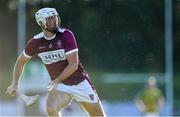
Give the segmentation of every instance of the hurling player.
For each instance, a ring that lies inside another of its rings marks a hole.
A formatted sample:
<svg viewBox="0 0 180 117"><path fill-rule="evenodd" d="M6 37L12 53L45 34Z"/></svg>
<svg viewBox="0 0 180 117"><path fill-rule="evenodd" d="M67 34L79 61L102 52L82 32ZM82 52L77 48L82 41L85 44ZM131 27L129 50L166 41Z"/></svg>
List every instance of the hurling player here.
<svg viewBox="0 0 180 117"><path fill-rule="evenodd" d="M23 69L25 65L33 56L38 55L41 59L45 65L50 76L51 80L51 84L49 88L49 91L47 95L46 108L48 116L58 116L59 111L60 111L74 99L82 105L84 109L88 112L90 116L105 116L100 100L93 85L92 84L87 73L85 71L79 59L78 52L78 48L75 37L71 31L67 29L60 28L61 21L59 15L56 10L57 9L51 8L43 8L35 13L35 16L37 23L41 28L42 32L32 37L28 42L25 48L18 58L14 67L13 75L13 79L11 85L7 89L6 94L13 96L15 95L18 88L18 82L23 72Z"/></svg>

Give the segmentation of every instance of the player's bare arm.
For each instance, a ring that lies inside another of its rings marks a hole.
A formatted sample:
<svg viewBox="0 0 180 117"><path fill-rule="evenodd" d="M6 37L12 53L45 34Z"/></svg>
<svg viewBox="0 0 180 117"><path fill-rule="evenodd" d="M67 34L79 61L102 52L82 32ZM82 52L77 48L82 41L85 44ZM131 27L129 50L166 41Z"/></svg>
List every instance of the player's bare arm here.
<svg viewBox="0 0 180 117"><path fill-rule="evenodd" d="M13 72L13 79L11 84L7 89L5 93L12 96L15 96L16 92L18 88L18 83L21 76L22 75L25 64L30 60L30 58L25 56L22 52L16 61Z"/></svg>
<svg viewBox="0 0 180 117"><path fill-rule="evenodd" d="M159 106L158 109L161 110L164 106L165 101L164 96L161 96L159 100L158 101Z"/></svg>
<svg viewBox="0 0 180 117"><path fill-rule="evenodd" d="M68 55L67 56L68 64L60 75L52 82L54 84L52 85L56 85L53 87L57 87L55 86L60 82L61 82L67 78L73 73L77 70L78 66L78 52L74 52Z"/></svg>
<svg viewBox="0 0 180 117"><path fill-rule="evenodd" d="M57 79L57 82L60 82L67 78L73 73L77 70L78 66L78 52L73 52L75 53L72 53L68 55L67 56L68 63L69 63L64 70Z"/></svg>

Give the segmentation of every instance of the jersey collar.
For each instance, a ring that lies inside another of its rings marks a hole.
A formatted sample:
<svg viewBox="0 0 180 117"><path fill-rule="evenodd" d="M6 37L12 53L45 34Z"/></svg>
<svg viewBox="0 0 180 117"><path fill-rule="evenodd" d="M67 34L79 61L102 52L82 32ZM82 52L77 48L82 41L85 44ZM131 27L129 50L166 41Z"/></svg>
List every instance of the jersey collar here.
<svg viewBox="0 0 180 117"><path fill-rule="evenodd" d="M55 34L51 37L49 38L44 35L44 32L43 34L44 38L47 40L51 40L55 38L56 36L56 34Z"/></svg>

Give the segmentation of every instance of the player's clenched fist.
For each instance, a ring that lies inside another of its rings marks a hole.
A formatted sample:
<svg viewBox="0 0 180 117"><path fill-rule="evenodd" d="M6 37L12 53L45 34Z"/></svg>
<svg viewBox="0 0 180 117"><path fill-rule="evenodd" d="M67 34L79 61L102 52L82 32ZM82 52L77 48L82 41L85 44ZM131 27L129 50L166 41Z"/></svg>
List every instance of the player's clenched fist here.
<svg viewBox="0 0 180 117"><path fill-rule="evenodd" d="M15 85L10 85L7 89L5 93L6 94L11 96L15 96L16 94L17 88L19 88Z"/></svg>

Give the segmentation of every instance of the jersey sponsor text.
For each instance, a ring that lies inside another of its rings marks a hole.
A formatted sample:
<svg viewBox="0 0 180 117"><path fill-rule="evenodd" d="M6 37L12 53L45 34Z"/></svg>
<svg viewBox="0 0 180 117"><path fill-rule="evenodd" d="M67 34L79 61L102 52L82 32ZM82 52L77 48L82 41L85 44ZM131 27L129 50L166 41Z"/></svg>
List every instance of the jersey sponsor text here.
<svg viewBox="0 0 180 117"><path fill-rule="evenodd" d="M65 54L64 49L61 49L53 51L45 52L38 54L42 60L45 64L49 64L60 61L61 60L65 60L66 58Z"/></svg>

